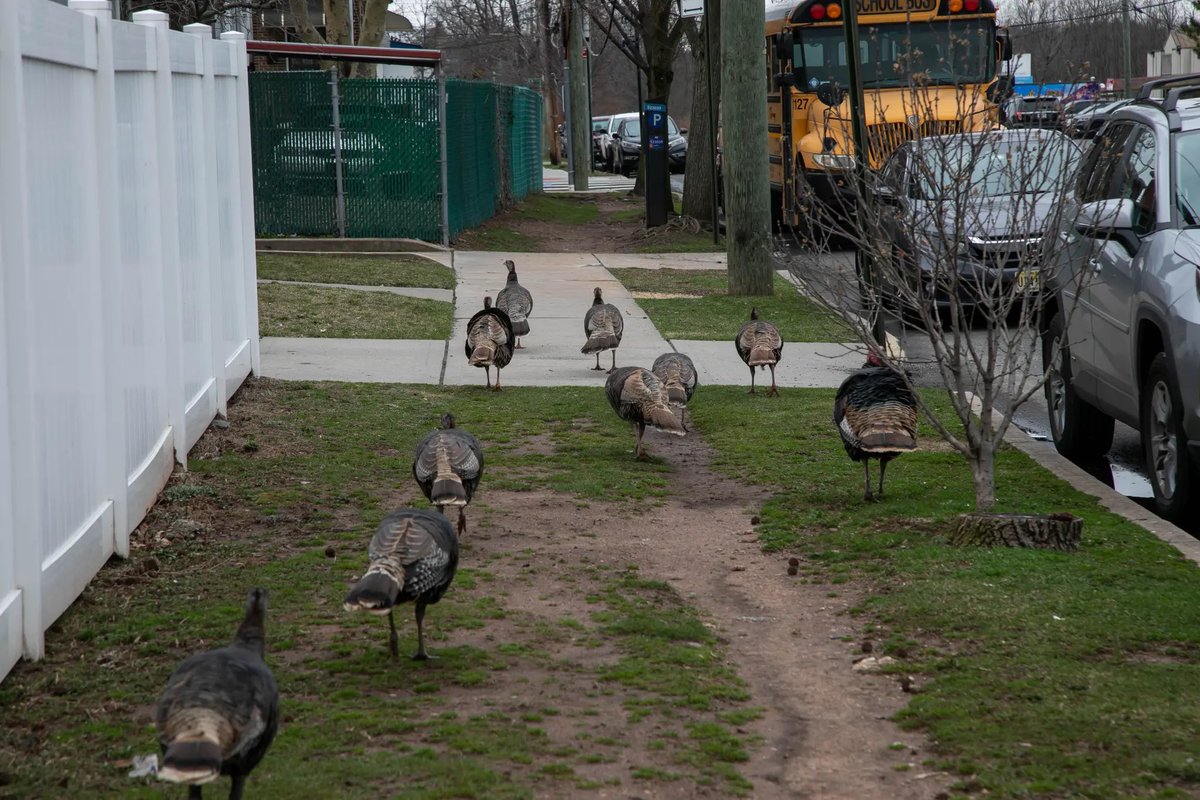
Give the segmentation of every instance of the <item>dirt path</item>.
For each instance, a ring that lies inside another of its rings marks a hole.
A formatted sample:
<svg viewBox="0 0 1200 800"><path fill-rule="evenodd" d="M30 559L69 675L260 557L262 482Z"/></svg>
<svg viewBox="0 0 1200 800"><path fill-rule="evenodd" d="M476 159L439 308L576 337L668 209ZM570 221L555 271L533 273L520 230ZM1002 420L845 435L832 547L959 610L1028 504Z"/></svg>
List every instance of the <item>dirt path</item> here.
<svg viewBox="0 0 1200 800"><path fill-rule="evenodd" d="M667 581L706 615L753 694L752 705L765 707L764 717L746 726L764 742L739 769L754 783L753 798L847 798L880 797L931 800L943 795L949 777L922 767L924 742L886 720L908 700L895 679L853 672L852 663L863 647L859 624L844 612L862 599L854 588L807 583L788 576L785 556L763 554L751 527L751 513L767 495L720 476L709 468L712 450L696 435L681 438L652 436L648 448L675 467L671 499L662 505L644 509L639 517L614 515L614 509L598 503L580 508L551 493L487 492L486 526L470 536L471 560L489 561L504 581L541 564L569 563L584 557L601 564L638 564L640 577ZM504 604L515 611L585 618L591 611L580 593L546 591L545 583L533 582L527 591L514 587ZM642 797L680 798L702 796L690 781L687 786L664 782ZM521 559L504 562L502 553L524 553ZM618 719L624 715L619 707L610 710ZM504 577L506 562L515 574ZM640 748L627 748L635 759Z"/></svg>

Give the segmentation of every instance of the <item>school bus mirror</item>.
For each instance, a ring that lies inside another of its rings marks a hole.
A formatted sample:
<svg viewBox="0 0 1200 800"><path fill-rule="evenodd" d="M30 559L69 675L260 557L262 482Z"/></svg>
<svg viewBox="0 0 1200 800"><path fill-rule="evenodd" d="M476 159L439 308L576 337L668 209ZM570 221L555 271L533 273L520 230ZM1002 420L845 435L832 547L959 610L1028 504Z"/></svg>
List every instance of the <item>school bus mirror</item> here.
<svg viewBox="0 0 1200 800"><path fill-rule="evenodd" d="M778 60L785 61L792 61L794 50L794 35L789 31L778 34L776 41L776 56Z"/></svg>
<svg viewBox="0 0 1200 800"><path fill-rule="evenodd" d="M776 85L779 86L795 87L796 83L794 74L789 72L785 72L783 73L779 73L774 76Z"/></svg>
<svg viewBox="0 0 1200 800"><path fill-rule="evenodd" d="M831 107L840 105L847 92L836 83L827 81L819 85L816 89L816 94L819 101L828 106Z"/></svg>
<svg viewBox="0 0 1200 800"><path fill-rule="evenodd" d="M1013 51L1011 39L1007 36L1004 36L1000 38L1001 61L1010 61L1013 56Z"/></svg>

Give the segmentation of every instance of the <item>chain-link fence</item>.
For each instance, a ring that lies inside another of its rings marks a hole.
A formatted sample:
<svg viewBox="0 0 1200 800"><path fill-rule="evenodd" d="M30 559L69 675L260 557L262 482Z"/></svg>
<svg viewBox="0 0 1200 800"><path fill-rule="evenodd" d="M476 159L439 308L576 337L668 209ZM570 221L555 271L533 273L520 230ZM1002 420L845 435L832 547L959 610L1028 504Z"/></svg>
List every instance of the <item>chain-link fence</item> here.
<svg viewBox="0 0 1200 800"><path fill-rule="evenodd" d="M437 241L443 240L441 164L437 110L438 84L433 79L333 79L331 72L262 72L251 75L251 118L255 176L255 206L258 235L344 235L354 237L403 237ZM541 188L541 97L532 90L483 82L452 80L446 82L446 174L448 193L448 238L495 215L497 211Z"/></svg>

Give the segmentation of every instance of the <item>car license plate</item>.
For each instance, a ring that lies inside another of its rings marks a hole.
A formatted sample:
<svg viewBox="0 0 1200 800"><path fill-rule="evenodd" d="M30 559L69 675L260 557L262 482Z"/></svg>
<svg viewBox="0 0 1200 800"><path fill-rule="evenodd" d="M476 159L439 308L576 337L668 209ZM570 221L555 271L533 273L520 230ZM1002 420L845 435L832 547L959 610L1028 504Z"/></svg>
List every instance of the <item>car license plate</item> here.
<svg viewBox="0 0 1200 800"><path fill-rule="evenodd" d="M1018 270L1015 281L1017 291L1035 291L1040 289L1040 271L1037 269Z"/></svg>

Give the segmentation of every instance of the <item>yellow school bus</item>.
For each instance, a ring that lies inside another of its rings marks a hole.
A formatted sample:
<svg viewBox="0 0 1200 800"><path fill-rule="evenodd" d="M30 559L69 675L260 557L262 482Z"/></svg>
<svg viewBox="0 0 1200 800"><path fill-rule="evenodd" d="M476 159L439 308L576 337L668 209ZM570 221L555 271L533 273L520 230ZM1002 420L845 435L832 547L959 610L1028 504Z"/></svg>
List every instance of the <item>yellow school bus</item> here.
<svg viewBox="0 0 1200 800"><path fill-rule="evenodd" d="M858 70L863 89L869 167L876 170L901 143L919 137L980 130L997 124L997 104L991 99L999 61L1012 55L1006 32L997 29L994 0L856 0L859 46ZM767 117L773 216L787 225L799 225L813 210L815 204L844 212L854 206L846 193L855 155L848 94L849 76L844 28L844 0L766 0Z"/></svg>

